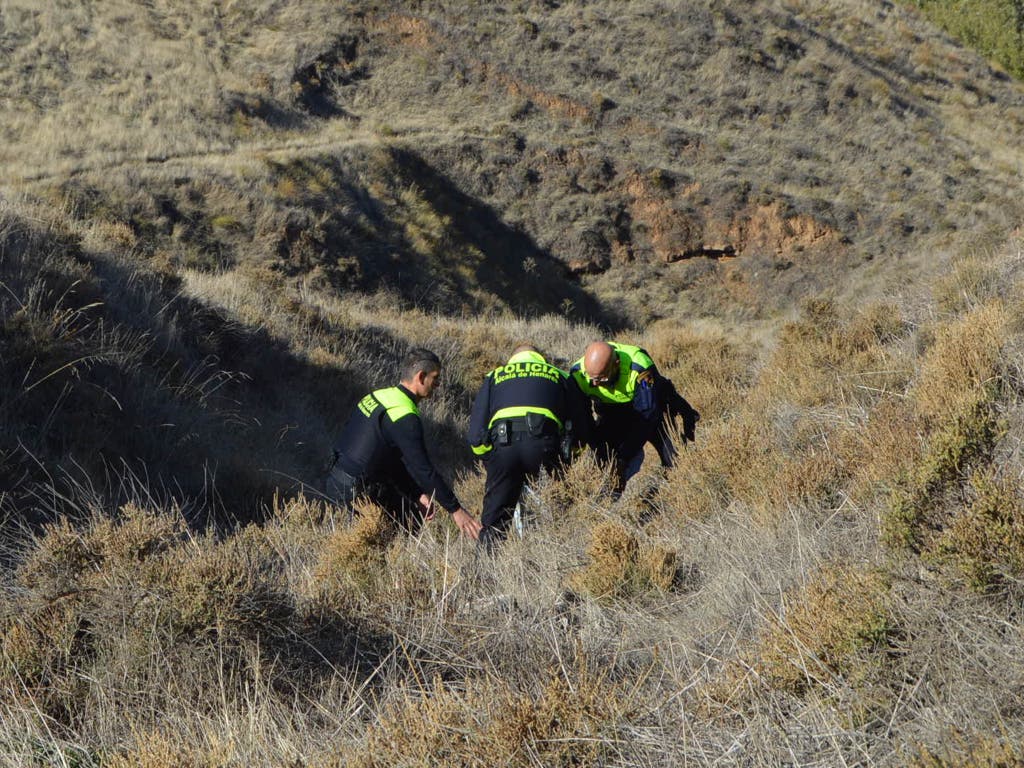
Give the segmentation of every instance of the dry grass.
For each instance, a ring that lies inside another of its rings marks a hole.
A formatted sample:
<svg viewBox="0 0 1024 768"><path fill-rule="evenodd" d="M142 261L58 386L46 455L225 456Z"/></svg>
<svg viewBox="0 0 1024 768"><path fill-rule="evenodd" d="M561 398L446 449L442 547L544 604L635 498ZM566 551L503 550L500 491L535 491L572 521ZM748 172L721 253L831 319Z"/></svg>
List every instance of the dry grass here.
<svg viewBox="0 0 1024 768"><path fill-rule="evenodd" d="M776 4L563 3L556 6L438 2L410 12L399 4L227 2L201 11L167 0L58 9L21 0L3 6L3 197L0 223L0 766L313 765L962 765L1020 761L1024 641L1020 631L1022 374L1019 236L1003 244L1019 213L1019 92L903 9L855 0ZM703 415L696 439L665 472L652 454L620 499L592 453L530 486L526 531L489 556L462 540L443 516L415 536L395 535L369 504L353 522L314 493L334 434L357 396L394 378L394 364L409 345L433 347L445 361L444 388L424 408L431 450L469 508L479 510L484 482L462 441L470 402L482 375L526 339L567 367L591 340L609 335L642 344Z"/></svg>
<svg viewBox="0 0 1024 768"><path fill-rule="evenodd" d="M749 710L757 700L771 694L783 693L802 697L813 693L833 701L833 705L847 708L855 721L866 719L871 711L887 706L881 686L887 685L889 638L895 631L885 577L879 572L857 567L829 566L814 576L813 580L785 599L780 613L769 616L767 625L752 648L727 664L705 694L719 713L737 709Z"/></svg>
<svg viewBox="0 0 1024 768"><path fill-rule="evenodd" d="M677 574L677 553L655 544L640 546L636 537L622 525L614 522L597 524L591 533L590 542L586 550L587 564L569 576L568 585L574 590L600 599L617 598L633 598L655 589L663 592L669 590L675 582Z"/></svg>

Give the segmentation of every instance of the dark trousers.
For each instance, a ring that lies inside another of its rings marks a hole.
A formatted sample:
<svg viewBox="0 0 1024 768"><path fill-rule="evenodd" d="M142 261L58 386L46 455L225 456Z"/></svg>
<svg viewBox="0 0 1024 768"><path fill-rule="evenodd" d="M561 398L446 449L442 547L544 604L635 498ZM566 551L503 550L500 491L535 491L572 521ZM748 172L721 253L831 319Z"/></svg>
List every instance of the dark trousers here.
<svg viewBox="0 0 1024 768"><path fill-rule="evenodd" d="M347 511L350 521L355 513L354 503L357 497L367 498L381 507L387 517L400 527L412 533L417 532L423 523L421 512L418 503L418 492L402 487L401 477L390 480L361 478L352 476L335 464L329 472L326 482L326 494L334 503Z"/></svg>
<svg viewBox="0 0 1024 768"><path fill-rule="evenodd" d="M644 459L644 447L648 442L654 446L664 467L673 467L677 451L669 436L668 421L663 413L655 419L646 419L627 406L607 410L602 414L596 428L594 442L599 458L604 461L613 461L615 465L617 486L616 490L621 491L628 480L638 472Z"/></svg>
<svg viewBox="0 0 1024 768"><path fill-rule="evenodd" d="M481 520L483 527L480 540L486 544L505 538L526 479L536 478L542 469L550 471L559 463L559 438L557 434L534 436L527 433L516 433L509 445L495 445L485 461L486 471L485 492Z"/></svg>

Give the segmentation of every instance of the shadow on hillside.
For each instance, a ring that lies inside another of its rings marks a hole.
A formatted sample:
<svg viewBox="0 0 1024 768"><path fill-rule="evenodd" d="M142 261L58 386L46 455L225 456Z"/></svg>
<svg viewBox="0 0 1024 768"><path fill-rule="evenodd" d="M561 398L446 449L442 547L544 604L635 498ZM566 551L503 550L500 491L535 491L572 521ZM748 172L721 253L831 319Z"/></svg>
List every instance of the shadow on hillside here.
<svg viewBox="0 0 1024 768"><path fill-rule="evenodd" d="M908 112L919 118L934 117L933 113L919 103L913 103L907 99L913 97L909 89L899 83L893 72L910 83L919 83L928 78L922 76L909 59L894 58L886 60L885 67L876 60L832 37L826 36L806 22L789 14L777 16L776 22L782 29L798 30L800 34L821 44L841 58L852 63L859 69L884 82L890 91L890 108L895 112ZM937 82L948 86L948 81L939 78Z"/></svg>
<svg viewBox="0 0 1024 768"><path fill-rule="evenodd" d="M288 217L280 233L276 255L282 272L294 277L322 270L336 291L377 291L384 285L403 303L433 312L489 314L505 309L521 315L560 314L610 327L620 327L624 320L601 306L558 259L537 246L529 236L505 224L495 210L460 190L455 182L410 149L389 148L381 155L348 164L335 157L304 158L270 165L282 186L292 189Z"/></svg>
<svg viewBox="0 0 1024 768"><path fill-rule="evenodd" d="M452 238L457 243L467 245L483 254L483 260L473 268L473 280L486 291L501 297L513 311L523 314L567 313L579 319L612 328L621 326L623 320L601 306L597 300L581 287L563 263L541 248L526 234L507 225L494 209L460 190L454 181L414 152L407 149L393 149L391 155L404 182L418 187L437 213L449 220Z"/></svg>
<svg viewBox="0 0 1024 768"><path fill-rule="evenodd" d="M260 327L247 326L194 299L183 296L176 279L144 274L126 265L83 251L77 242L32 230L24 221L0 229L0 278L9 292L0 308L0 471L5 514L36 520L136 501L182 506L197 523L233 524L258 518L277 492L288 494L319 484L331 443L357 397L381 383L374 368L321 366L293 353L285 342ZM357 360L397 360L406 345L380 329L349 339ZM329 335L353 332L322 327Z"/></svg>

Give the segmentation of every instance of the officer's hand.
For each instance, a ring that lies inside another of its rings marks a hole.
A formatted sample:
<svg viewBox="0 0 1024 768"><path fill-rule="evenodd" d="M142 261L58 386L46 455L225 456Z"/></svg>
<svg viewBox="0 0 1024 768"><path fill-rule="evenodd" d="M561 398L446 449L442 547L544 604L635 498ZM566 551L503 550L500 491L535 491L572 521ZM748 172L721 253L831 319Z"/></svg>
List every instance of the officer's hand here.
<svg viewBox="0 0 1024 768"><path fill-rule="evenodd" d="M424 522L432 520L436 515L436 510L431 497L430 497L425 494L421 494L419 501Z"/></svg>
<svg viewBox="0 0 1024 768"><path fill-rule="evenodd" d="M463 509L459 508L452 513L453 520L462 533L468 538L474 540L478 540L482 527L481 523Z"/></svg>

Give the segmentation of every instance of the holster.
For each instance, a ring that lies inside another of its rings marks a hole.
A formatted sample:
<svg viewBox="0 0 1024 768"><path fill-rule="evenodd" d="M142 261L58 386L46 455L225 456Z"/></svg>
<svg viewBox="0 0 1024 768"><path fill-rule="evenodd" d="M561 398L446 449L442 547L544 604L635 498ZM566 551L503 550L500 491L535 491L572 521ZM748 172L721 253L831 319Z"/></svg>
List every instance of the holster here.
<svg viewBox="0 0 1024 768"><path fill-rule="evenodd" d="M572 458L573 434L573 424L571 420L566 420L563 432L560 439L559 450L562 460L566 463L571 462Z"/></svg>
<svg viewBox="0 0 1024 768"><path fill-rule="evenodd" d="M528 432L533 437L539 437L542 435L547 419L544 415L538 413L530 412L525 415Z"/></svg>
<svg viewBox="0 0 1024 768"><path fill-rule="evenodd" d="M492 441L494 445L507 446L511 444L512 440L512 436L510 426L507 421L500 421L493 426L492 435Z"/></svg>

